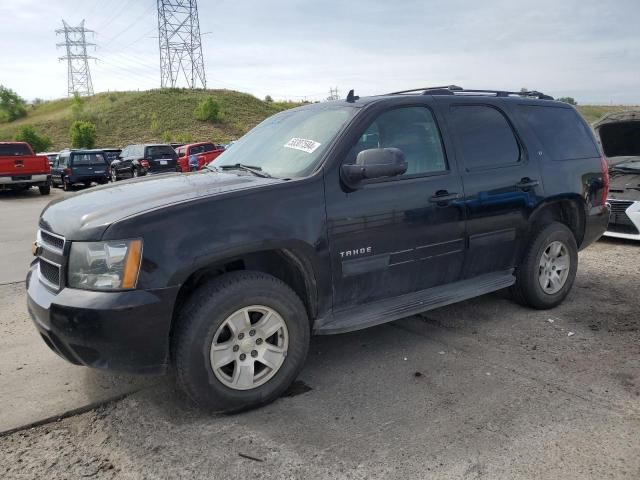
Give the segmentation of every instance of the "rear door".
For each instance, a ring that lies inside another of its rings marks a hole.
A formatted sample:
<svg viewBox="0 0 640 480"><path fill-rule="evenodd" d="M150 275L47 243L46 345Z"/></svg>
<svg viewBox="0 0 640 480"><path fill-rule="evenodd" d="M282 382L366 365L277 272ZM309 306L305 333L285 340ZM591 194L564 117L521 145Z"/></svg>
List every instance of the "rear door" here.
<svg viewBox="0 0 640 480"><path fill-rule="evenodd" d="M454 160L446 156L434 111L423 104L387 108L382 111L369 113L371 119L360 132L343 163L354 163L358 152L370 148L399 148L404 152L408 165L407 173L396 177L366 181L354 192L341 185L339 178L328 176L326 180L326 203L334 285L334 308L338 309L413 292L453 282L459 279L464 256L464 224L461 180L456 170Z"/></svg>
<svg viewBox="0 0 640 480"><path fill-rule="evenodd" d="M532 156L537 152L528 152L508 116L508 106L504 102L470 103L467 98L438 98L446 115L456 156L459 160L465 195L465 205L467 224L468 246L462 278L469 278L486 273L501 271L514 267L519 244L526 239L529 213L543 196L543 186L538 162Z"/></svg>

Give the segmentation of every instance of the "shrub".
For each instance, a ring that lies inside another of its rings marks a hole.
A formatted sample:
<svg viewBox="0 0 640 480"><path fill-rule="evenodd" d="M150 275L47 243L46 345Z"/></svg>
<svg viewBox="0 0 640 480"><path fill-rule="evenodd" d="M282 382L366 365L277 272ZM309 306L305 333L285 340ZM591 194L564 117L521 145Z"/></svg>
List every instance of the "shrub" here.
<svg viewBox="0 0 640 480"><path fill-rule="evenodd" d="M85 104L85 100L76 92L74 95L73 100L71 106L71 110L73 119L79 120L81 117L84 110Z"/></svg>
<svg viewBox="0 0 640 480"><path fill-rule="evenodd" d="M96 128L94 124L86 121L76 120L72 125L70 129L70 134L71 144L73 148L94 148L96 141Z"/></svg>
<svg viewBox="0 0 640 480"><path fill-rule="evenodd" d="M265 100L265 102L270 103L274 102L273 101L273 99L270 95L266 95Z"/></svg>
<svg viewBox="0 0 640 480"><path fill-rule="evenodd" d="M48 137L43 135L39 135L35 130L33 126L29 125L25 125L20 128L16 134L15 139L17 141L25 142L31 145L31 146L35 152L43 152L48 150L51 146L52 142Z"/></svg>
<svg viewBox="0 0 640 480"><path fill-rule="evenodd" d="M26 103L17 93L10 89L4 87L0 84L0 122L10 122L25 117L27 113L26 108Z"/></svg>
<svg viewBox="0 0 640 480"><path fill-rule="evenodd" d="M200 103L194 112L194 116L197 120L210 122L213 123L217 123L222 120L222 116L220 106L218 102L212 97L208 97Z"/></svg>

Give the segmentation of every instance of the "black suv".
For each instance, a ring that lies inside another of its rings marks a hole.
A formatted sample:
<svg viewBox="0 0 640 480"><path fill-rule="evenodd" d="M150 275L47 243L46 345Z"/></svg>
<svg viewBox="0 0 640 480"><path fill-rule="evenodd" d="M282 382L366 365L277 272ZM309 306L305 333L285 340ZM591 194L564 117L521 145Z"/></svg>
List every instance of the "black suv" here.
<svg viewBox="0 0 640 480"><path fill-rule="evenodd" d="M321 103L284 111L262 122L203 171L84 192L47 207L41 216L36 258L27 277L28 309L46 344L69 361L87 366L139 373L164 373L173 363L181 386L198 404L219 410L237 410L263 404L280 396L303 367L311 334L331 334L365 328L505 288L521 303L537 309L551 308L562 302L572 288L578 264L578 251L601 237L608 223L608 172L590 128L572 107L535 92L468 91L453 86L358 98L351 91L346 100Z"/></svg>
<svg viewBox="0 0 640 480"><path fill-rule="evenodd" d="M82 184L88 188L93 181L103 185L109 181L109 166L106 155L103 150L69 150L60 152L55 160L51 169L51 178L53 187L61 187L67 192L73 185Z"/></svg>
<svg viewBox="0 0 640 480"><path fill-rule="evenodd" d="M180 171L177 161L177 154L173 148L167 144L139 144L126 146L111 164L111 180L114 182L123 178L132 178L142 176L148 173L164 173Z"/></svg>

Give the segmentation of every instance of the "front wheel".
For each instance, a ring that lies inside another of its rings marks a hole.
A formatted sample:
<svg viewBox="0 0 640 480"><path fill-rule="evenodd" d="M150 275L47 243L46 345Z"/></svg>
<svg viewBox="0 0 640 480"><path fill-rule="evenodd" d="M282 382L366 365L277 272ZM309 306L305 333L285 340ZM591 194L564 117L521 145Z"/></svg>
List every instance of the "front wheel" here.
<svg viewBox="0 0 640 480"><path fill-rule="evenodd" d="M280 396L295 379L302 368L308 351L310 328L305 308L300 299L285 283L265 273L244 271L226 274L200 287L186 304L181 313L174 337L173 350L178 382L184 391L201 407L218 411L232 412L256 407L271 402Z"/></svg>
<svg viewBox="0 0 640 480"><path fill-rule="evenodd" d="M516 282L512 289L513 296L520 303L538 309L547 309L552 308L560 304L570 292L575 279L578 263L578 255L575 237L569 228L560 222L554 222L538 229L534 234L526 250L521 263L516 271Z"/></svg>
<svg viewBox="0 0 640 480"><path fill-rule="evenodd" d="M118 179L116 170L114 169L112 169L110 174L111 182L117 182Z"/></svg>

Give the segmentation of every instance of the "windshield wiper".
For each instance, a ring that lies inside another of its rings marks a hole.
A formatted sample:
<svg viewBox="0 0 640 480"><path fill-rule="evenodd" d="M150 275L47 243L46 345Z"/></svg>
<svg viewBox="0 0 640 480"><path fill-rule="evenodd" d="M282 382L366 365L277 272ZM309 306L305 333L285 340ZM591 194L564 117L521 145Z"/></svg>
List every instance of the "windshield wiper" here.
<svg viewBox="0 0 640 480"><path fill-rule="evenodd" d="M254 166L250 166L239 163L231 165L224 165L216 166L216 169L227 170L237 169L249 172L259 177L264 178L272 178L272 176L266 172L262 171L261 167Z"/></svg>

